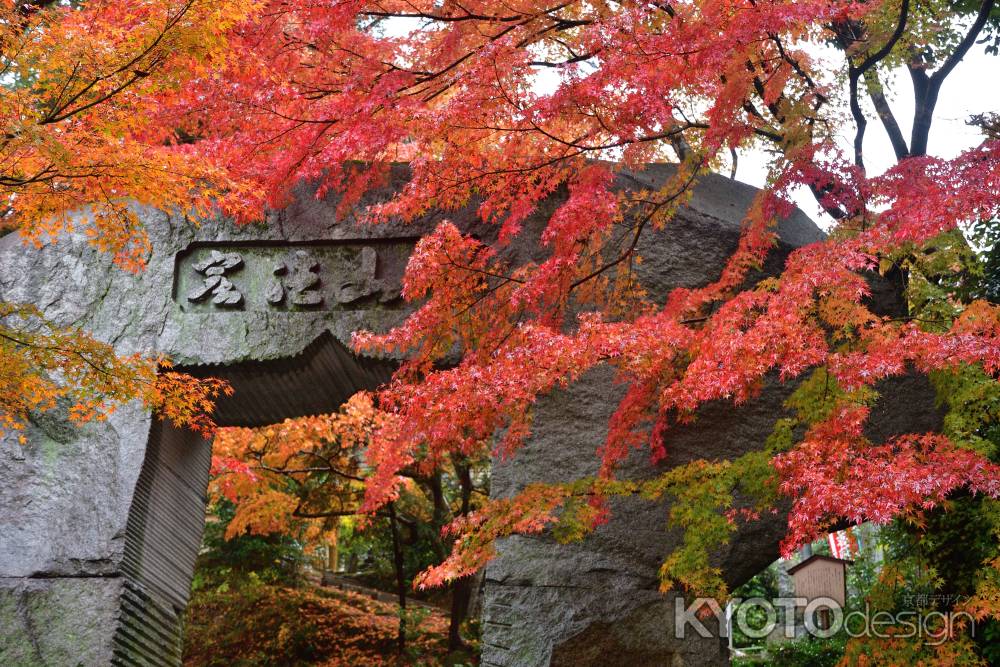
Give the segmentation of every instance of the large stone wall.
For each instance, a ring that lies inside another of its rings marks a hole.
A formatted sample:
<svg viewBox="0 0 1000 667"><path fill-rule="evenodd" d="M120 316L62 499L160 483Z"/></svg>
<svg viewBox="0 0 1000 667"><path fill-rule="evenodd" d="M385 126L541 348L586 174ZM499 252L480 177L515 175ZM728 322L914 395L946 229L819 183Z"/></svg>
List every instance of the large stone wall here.
<svg viewBox="0 0 1000 667"><path fill-rule="evenodd" d="M139 210L153 242L145 273L122 273L77 234L36 251L13 235L0 239L0 301L31 302L60 324L82 326L123 352L160 353L192 372L229 378L238 392L219 406L219 423L251 425L334 409L355 390L376 385L391 373L391 360L357 359L346 348L351 332L360 328L383 330L401 321L406 312L398 296L398 282L412 241L444 216L437 212L412 225L357 226L352 216L338 218L334 201L316 201L304 187L292 205L258 226L238 227L219 221L191 222L181 215ZM201 533L209 444L154 421L139 405L124 405L105 422L72 427L58 414L37 415L27 429L27 445L8 437L0 445L0 658L5 665L178 664L179 617L186 603L192 565ZM544 537L509 538L488 571L484 605L484 665L613 664L656 665L724 664L726 657L717 638L675 640L672 631L673 601L657 592L656 568L678 539L666 526L666 507L624 500L615 507L615 519L581 544L558 546ZM619 391L606 370L598 369L573 386L539 402L532 441L515 459L494 466L492 494L505 497L532 481L586 475L596 470L596 450ZM716 278L737 241L740 220L755 190L718 176L704 180L688 207L664 231L643 236L640 280L658 298L677 285L698 286ZM761 444L788 389L774 386L757 401L735 411L728 405L707 406L696 423L673 434L665 467L696 458L733 457ZM743 528L718 555L728 580L738 584L773 559L782 528L780 517ZM798 213L778 227L782 242L767 268L774 272L789 249L820 238L820 232ZM669 166L620 176L621 188L663 179ZM486 238L496 230L477 224L471 207L446 217ZM657 473L638 452L624 472L635 477ZM513 262L539 254L530 240L507 250ZM525 227L539 231L555 201L543 205ZM406 172L400 167L388 189L398 188Z"/></svg>

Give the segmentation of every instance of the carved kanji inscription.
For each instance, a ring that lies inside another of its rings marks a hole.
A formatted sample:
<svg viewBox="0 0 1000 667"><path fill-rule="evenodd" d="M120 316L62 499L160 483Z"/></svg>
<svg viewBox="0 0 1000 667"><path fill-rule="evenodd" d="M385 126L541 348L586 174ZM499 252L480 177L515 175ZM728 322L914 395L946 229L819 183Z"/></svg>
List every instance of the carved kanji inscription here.
<svg viewBox="0 0 1000 667"><path fill-rule="evenodd" d="M175 297L185 310L201 311L246 310L301 311L312 310L349 310L394 306L400 299L400 287L406 262L413 245L411 241L399 241L280 244L243 243L202 245L190 248L176 258Z"/></svg>

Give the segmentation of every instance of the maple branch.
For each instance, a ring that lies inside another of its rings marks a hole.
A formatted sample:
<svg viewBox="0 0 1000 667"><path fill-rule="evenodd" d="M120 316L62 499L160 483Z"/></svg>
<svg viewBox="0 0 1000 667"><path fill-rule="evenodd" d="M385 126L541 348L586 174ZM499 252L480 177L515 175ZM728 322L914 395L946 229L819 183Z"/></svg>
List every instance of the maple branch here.
<svg viewBox="0 0 1000 667"><path fill-rule="evenodd" d="M472 310L474 308L480 303L491 296L509 282L514 282L514 279L506 276L501 282L485 290L475 299L459 310L453 313L453 317L457 318Z"/></svg>
<svg viewBox="0 0 1000 667"><path fill-rule="evenodd" d="M818 87L811 75L803 69L798 61L790 56L786 51L778 35L772 33L768 33L769 37L775 44L782 59L790 65L796 73L807 85L813 92L817 91ZM814 111L818 110L820 106L828 101L826 95L816 92L816 104L814 107Z"/></svg>
<svg viewBox="0 0 1000 667"><path fill-rule="evenodd" d="M576 55L566 60L558 62L540 61L529 61L528 64L534 66L540 66L556 68L585 61L596 56L597 52L589 52L582 54Z"/></svg>
<svg viewBox="0 0 1000 667"><path fill-rule="evenodd" d="M976 19L963 39L938 70L930 77L939 81L943 81L964 57L975 42L989 18L995 5L995 0L984 0L977 15Z"/></svg>
<svg viewBox="0 0 1000 667"><path fill-rule="evenodd" d="M174 28L193 6L194 0L189 0L171 17L169 17L163 28L152 42L136 55L110 73L96 77L73 95L61 106L55 107L39 121L38 125L43 125L60 122L111 99L136 82L148 76L151 70L160 65L164 61L163 57L158 58L154 57L145 69L132 72L131 78L124 83L101 95L90 102L75 109L66 110L74 103L99 83L129 71L154 51L170 31Z"/></svg>
<svg viewBox="0 0 1000 667"><path fill-rule="evenodd" d="M839 221L849 217L849 213L837 207L829 205L823 202L824 197L832 190L832 183L822 187L810 182L809 188L814 197L823 210L835 220Z"/></svg>
<svg viewBox="0 0 1000 667"><path fill-rule="evenodd" d="M552 37L552 41L553 41L561 46L570 54L571 58L576 58L580 55L564 40L557 37ZM589 53L589 57L595 57L601 53L601 49L598 48Z"/></svg>
<svg viewBox="0 0 1000 667"><path fill-rule="evenodd" d="M59 172L54 170L54 165L51 164L38 171L33 176L20 177L12 175L6 175L0 174L0 184L9 187L22 187L34 183L39 183L48 182L60 176Z"/></svg>
<svg viewBox="0 0 1000 667"><path fill-rule="evenodd" d="M894 322L909 322L913 321L932 324L941 324L948 325L952 323L948 320L942 319L931 319L914 316L906 316L904 317L896 317L886 318L885 321Z"/></svg>
<svg viewBox="0 0 1000 667"><path fill-rule="evenodd" d="M902 0L900 12L896 28L888 41L875 53L866 58L858 67L854 68L860 76L887 57L903 34L908 20L909 0Z"/></svg>
<svg viewBox="0 0 1000 667"><path fill-rule="evenodd" d="M448 255L447 250L443 250L444 253L447 258L450 265L458 269L495 278L500 279L506 282L514 282L520 284L524 284L526 281L522 279L515 278L512 276L501 274L457 263Z"/></svg>
<svg viewBox="0 0 1000 667"><path fill-rule="evenodd" d="M657 141L665 139L672 140L680 136L688 129L708 129L709 125L705 123L688 121L684 124L678 124L663 132L643 136L632 139L622 139L604 144L594 145L580 144L581 139L564 140L552 134L532 121L531 126L546 137L563 145L579 149L581 153L599 151Z"/></svg>
<svg viewBox="0 0 1000 667"><path fill-rule="evenodd" d="M379 11L365 11L358 14L362 16L386 18L420 18L433 21L444 22L458 22L472 20L496 23L511 22L521 20L526 16L522 14L517 14L502 16L467 13L463 15L453 16L423 12L401 12Z"/></svg>
<svg viewBox="0 0 1000 667"><path fill-rule="evenodd" d="M653 203L649 211L636 226L634 235L630 244L619 256L596 269L584 277L577 280L570 284L569 291L572 291L581 285L619 264L634 254L644 227L661 208L674 201L685 193L694 181L702 165L700 162L679 190L660 202Z"/></svg>
<svg viewBox="0 0 1000 667"><path fill-rule="evenodd" d="M517 315L510 324L509 328L505 332L492 348L489 356L494 357L497 355L500 349L514 333L523 321L524 315L524 308L522 307L517 311Z"/></svg>
<svg viewBox="0 0 1000 667"><path fill-rule="evenodd" d="M49 352L56 352L65 356L75 356L85 363L97 372L112 378L121 379L121 377L113 373L107 369L98 365L82 352L74 349L57 346L34 343L22 340L4 333L0 330L0 337L13 343L18 346L41 350ZM137 381L149 384L148 382L138 377L133 378Z"/></svg>
<svg viewBox="0 0 1000 667"><path fill-rule="evenodd" d="M292 511L292 516L299 518L313 519L322 518L343 517L356 516L361 514L360 510L335 510L320 512L307 512L298 508ZM382 513L375 513L380 515Z"/></svg>
<svg viewBox="0 0 1000 667"><path fill-rule="evenodd" d="M66 92L69 86L76 78L77 73L83 62L78 60L74 65L59 91L53 104L53 108L58 108L61 104L63 96Z"/></svg>
<svg viewBox="0 0 1000 667"><path fill-rule="evenodd" d="M137 71L132 74L131 78L102 95L74 109L55 115L48 115L39 121L39 125L45 125L60 122L106 102L136 82L148 76L149 71ZM76 95L62 108L64 109L69 106L80 95Z"/></svg>
<svg viewBox="0 0 1000 667"><path fill-rule="evenodd" d="M473 57L478 51L475 49L469 49L467 53L437 71L410 72L419 76L417 83L420 84L429 82L456 68L467 60ZM505 28L495 35L492 36L486 41L493 42L503 37L521 25L520 23ZM451 83L447 84L450 88Z"/></svg>
<svg viewBox="0 0 1000 667"><path fill-rule="evenodd" d="M330 473L352 481L365 482L365 478L360 477L350 474L329 466L313 466L289 469L290 468L277 468L261 463L260 462L257 467L262 470L286 476L292 476L297 474L320 473Z"/></svg>
<svg viewBox="0 0 1000 667"><path fill-rule="evenodd" d="M748 60L745 65L748 71L754 74L752 82L755 91L764 103L771 115L781 124L785 124L786 119L780 110L779 103L785 99L784 93L780 93L774 102L766 102L767 97L765 85L761 78L756 74L757 68L753 62Z"/></svg>

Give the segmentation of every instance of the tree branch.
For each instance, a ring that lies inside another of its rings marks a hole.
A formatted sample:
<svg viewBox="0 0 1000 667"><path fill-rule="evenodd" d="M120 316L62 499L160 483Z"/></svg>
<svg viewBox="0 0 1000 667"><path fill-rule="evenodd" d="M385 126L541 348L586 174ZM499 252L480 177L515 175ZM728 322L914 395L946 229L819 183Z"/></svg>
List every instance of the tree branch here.
<svg viewBox="0 0 1000 667"><path fill-rule="evenodd" d="M995 5L995 0L983 0L975 20L963 39L938 70L929 76L919 63L910 63L908 67L914 87L915 106L910 145L910 155L926 155L929 134L940 89L944 81L966 54L975 42L986 23Z"/></svg>
<svg viewBox="0 0 1000 667"><path fill-rule="evenodd" d="M849 54L847 57L849 65L849 98L851 113L856 125L856 132L853 145L855 165L864 171L863 148L863 142L867 124L867 120L860 106L858 89L860 79L863 75L889 55L893 48L904 33L908 17L909 0L902 0L899 16L895 30L887 42L877 51L866 58L860 65L856 66L851 63ZM842 35L841 39L846 52L850 45Z"/></svg>

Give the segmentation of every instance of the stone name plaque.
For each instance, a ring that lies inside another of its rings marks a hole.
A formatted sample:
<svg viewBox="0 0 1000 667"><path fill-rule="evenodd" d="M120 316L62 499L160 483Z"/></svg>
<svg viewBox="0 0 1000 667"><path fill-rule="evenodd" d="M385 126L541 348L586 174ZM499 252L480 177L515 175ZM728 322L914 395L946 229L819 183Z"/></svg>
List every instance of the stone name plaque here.
<svg viewBox="0 0 1000 667"><path fill-rule="evenodd" d="M185 311L269 310L282 311L313 310L358 310L376 307L397 307L401 304L400 289L407 260L414 246L413 240L351 241L271 244L267 243L206 243L194 245L177 255L174 279L174 298Z"/></svg>

